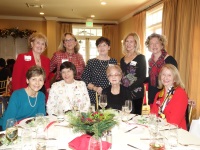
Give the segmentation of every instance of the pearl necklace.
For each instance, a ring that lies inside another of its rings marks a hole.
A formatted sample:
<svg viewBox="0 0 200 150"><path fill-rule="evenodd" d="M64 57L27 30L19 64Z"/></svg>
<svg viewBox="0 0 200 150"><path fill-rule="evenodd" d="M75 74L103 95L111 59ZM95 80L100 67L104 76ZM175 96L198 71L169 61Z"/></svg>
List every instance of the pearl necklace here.
<svg viewBox="0 0 200 150"><path fill-rule="evenodd" d="M29 103L31 107L35 107L35 106L37 102L37 94L36 97L35 104L33 105L31 104L30 99L28 94L27 93Z"/></svg>

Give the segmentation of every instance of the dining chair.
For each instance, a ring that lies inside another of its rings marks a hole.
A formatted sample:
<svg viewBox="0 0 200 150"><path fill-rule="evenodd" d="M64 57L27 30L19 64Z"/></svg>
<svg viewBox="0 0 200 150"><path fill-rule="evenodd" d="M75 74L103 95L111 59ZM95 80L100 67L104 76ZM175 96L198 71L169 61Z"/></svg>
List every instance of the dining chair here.
<svg viewBox="0 0 200 150"><path fill-rule="evenodd" d="M3 100L4 99L0 98L0 117L2 117L5 109L4 106Z"/></svg>
<svg viewBox="0 0 200 150"><path fill-rule="evenodd" d="M188 103L186 113L186 118L187 128L189 132L191 122L192 120L192 114L193 108L194 108L196 104L194 100L188 99Z"/></svg>
<svg viewBox="0 0 200 150"><path fill-rule="evenodd" d="M5 80L0 81L0 96L7 95L8 91L9 77Z"/></svg>

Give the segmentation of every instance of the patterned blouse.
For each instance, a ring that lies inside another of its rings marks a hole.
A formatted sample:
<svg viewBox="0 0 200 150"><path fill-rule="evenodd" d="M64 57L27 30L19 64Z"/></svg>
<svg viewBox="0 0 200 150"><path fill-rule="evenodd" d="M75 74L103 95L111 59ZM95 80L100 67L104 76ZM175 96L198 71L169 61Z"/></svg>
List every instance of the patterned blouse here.
<svg viewBox="0 0 200 150"><path fill-rule="evenodd" d="M67 84L64 80L60 80L62 81L55 82L52 86L50 90L49 97L47 103L47 112L49 115L56 114L57 114L58 110L60 110L62 109L63 111L72 110L74 106L78 107L78 110L88 111L90 105L90 101L87 89L85 84L83 81L79 81L73 80L75 81L71 84Z"/></svg>
<svg viewBox="0 0 200 150"><path fill-rule="evenodd" d="M82 79L86 84L87 86L90 83L94 84L95 86L100 87L103 89L109 86L109 82L106 75L106 70L109 64L117 64L117 63L116 59L112 58L109 59L111 60L101 60L95 58L88 60L88 61L84 71L82 75ZM92 103L96 103L96 92L88 89L89 94L91 102Z"/></svg>
<svg viewBox="0 0 200 150"><path fill-rule="evenodd" d="M56 80L60 80L60 66L62 62L67 61L72 62L76 67L77 72L77 76L74 78L80 80L81 78L81 76L85 67L85 63L81 54L77 53L73 53L71 54L67 52L61 52L59 51L54 53L50 63L50 69L51 73L55 68L57 68L56 75Z"/></svg>

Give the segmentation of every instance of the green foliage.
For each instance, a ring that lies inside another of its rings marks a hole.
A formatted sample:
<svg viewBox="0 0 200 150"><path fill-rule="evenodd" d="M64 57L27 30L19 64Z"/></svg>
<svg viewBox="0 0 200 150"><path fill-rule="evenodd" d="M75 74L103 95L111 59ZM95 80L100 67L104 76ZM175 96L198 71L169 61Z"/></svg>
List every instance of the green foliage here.
<svg viewBox="0 0 200 150"><path fill-rule="evenodd" d="M24 38L28 38L32 33L37 32L32 30L27 29L23 30L19 30L18 28L11 28L9 29L0 29L0 37L3 38L7 38L8 36L12 36L14 38L19 38L17 37Z"/></svg>
<svg viewBox="0 0 200 150"><path fill-rule="evenodd" d="M109 130L118 123L114 118L115 116L115 112L112 110L105 110L104 112L100 112L88 113L82 113L77 116L72 113L68 114L69 121L70 123L73 127L74 132L80 132L87 133L85 132L94 133L94 136L99 137L103 136L103 133L108 130Z"/></svg>

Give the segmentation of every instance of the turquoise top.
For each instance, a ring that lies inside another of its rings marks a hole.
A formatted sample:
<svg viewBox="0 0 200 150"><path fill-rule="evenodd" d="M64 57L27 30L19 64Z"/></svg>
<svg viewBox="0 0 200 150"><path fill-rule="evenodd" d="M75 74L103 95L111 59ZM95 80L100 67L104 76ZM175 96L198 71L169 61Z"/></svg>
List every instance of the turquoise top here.
<svg viewBox="0 0 200 150"><path fill-rule="evenodd" d="M45 106L45 95L41 92L40 91L38 92L36 105L35 106L36 97L30 97L30 95L28 100L28 96L24 88L23 88L15 91L14 91L10 98L8 107L7 108L3 115L3 116L0 120L1 125L2 123L2 129L5 130L6 128L6 121L11 118L15 118L18 121L30 117L36 117L34 116L38 113L42 113L45 115L46 115ZM34 106L35 107L30 107L32 106L30 105ZM30 102L29 104L29 100L30 98ZM31 105L30 104L31 102Z"/></svg>

